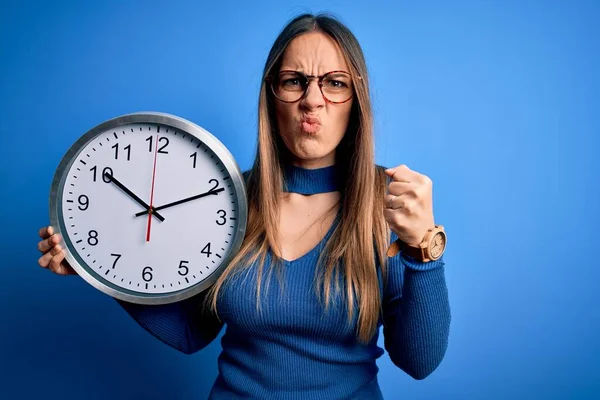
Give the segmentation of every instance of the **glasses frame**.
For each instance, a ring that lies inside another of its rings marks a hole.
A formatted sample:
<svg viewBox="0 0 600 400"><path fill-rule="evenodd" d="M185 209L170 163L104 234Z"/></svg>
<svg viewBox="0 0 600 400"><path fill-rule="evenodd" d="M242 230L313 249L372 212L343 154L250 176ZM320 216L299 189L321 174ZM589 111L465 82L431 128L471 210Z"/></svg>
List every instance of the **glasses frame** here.
<svg viewBox="0 0 600 400"><path fill-rule="evenodd" d="M312 79L317 79L318 85L322 96L325 101L334 104L341 104L345 103L354 97L355 91L354 86L354 81L352 81L353 85L352 89L352 93L348 99L339 102L333 101L327 98L324 93L322 88L323 84L323 78L330 74L335 73L343 73L349 75L351 79L355 76L348 71L340 70L333 70L325 73L321 75L307 75L300 71L292 70L282 70L276 73L276 75L279 75L283 73L296 73L301 75L305 77L308 82L306 86L302 95L296 100L292 101L288 101L284 100L277 96L274 86L275 80L275 75L270 75L266 77L266 81L268 82L272 92L275 97L280 101L286 103L295 103L301 100L306 97L309 84ZM357 79L362 79L361 76L356 76Z"/></svg>

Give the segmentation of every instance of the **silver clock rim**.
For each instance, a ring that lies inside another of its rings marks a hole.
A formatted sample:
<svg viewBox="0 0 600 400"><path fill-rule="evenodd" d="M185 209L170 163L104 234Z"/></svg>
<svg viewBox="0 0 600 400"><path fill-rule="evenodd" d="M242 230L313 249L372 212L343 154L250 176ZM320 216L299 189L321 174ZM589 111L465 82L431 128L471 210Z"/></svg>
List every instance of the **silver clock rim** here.
<svg viewBox="0 0 600 400"><path fill-rule="evenodd" d="M64 241L65 258L77 273L86 281L95 288L116 299L139 304L157 305L177 302L194 296L201 293L212 286L241 247L246 232L247 218L247 198L245 181L239 166L231 153L217 138L205 129L196 124L181 117L166 113L149 111L126 114L104 121L91 129L83 135L70 147L61 160L55 172L51 186L49 202L50 223L56 233L60 234ZM172 127L195 137L201 141L217 155L227 170L234 186L238 205L238 222L234 240L228 253L219 266L210 276L203 281L185 289L165 294L140 294L115 285L83 265L85 262L71 249L73 245L68 237L64 235L65 229L61 208L63 187L69 170L83 148L99 134L108 130L131 123L154 123Z"/></svg>

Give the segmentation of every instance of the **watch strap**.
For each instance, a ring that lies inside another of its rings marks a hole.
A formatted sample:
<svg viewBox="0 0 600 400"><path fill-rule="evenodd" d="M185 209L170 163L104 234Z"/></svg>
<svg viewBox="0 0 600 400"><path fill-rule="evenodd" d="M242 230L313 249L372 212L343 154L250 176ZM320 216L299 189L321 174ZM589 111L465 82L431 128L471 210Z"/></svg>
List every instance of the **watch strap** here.
<svg viewBox="0 0 600 400"><path fill-rule="evenodd" d="M399 251L403 251L405 254L418 260L424 260L423 250L419 246L419 248L406 245L402 240L396 239L390 246L388 249L387 254L388 257L393 257L397 255Z"/></svg>

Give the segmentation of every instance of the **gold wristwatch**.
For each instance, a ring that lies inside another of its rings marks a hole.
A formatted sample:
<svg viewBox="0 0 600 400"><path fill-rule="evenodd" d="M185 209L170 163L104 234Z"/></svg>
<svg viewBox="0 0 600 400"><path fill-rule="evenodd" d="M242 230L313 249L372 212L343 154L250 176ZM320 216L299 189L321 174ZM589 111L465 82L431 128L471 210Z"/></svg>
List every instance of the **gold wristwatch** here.
<svg viewBox="0 0 600 400"><path fill-rule="evenodd" d="M445 251L447 240L446 234L443 225L436 225L435 227L428 230L418 247L408 245L398 238L389 248L387 252L388 257L394 257L399 251L403 251L405 254L423 262L435 261L441 257Z"/></svg>

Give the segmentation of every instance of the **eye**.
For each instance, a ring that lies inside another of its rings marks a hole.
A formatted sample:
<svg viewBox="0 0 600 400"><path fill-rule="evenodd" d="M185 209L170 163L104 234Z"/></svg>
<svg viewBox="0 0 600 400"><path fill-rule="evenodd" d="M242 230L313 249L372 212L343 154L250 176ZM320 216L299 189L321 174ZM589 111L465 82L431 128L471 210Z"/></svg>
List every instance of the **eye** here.
<svg viewBox="0 0 600 400"><path fill-rule="evenodd" d="M282 86L292 87L295 86L300 86L302 85L300 79L298 78L288 78L290 79L285 79L281 81Z"/></svg>
<svg viewBox="0 0 600 400"><path fill-rule="evenodd" d="M344 83L344 82L336 80L331 80L327 83L331 86L336 87L340 87L340 88L348 86Z"/></svg>
<svg viewBox="0 0 600 400"><path fill-rule="evenodd" d="M323 86L328 89L340 90L349 88L349 85L345 82L344 81L331 78L323 80Z"/></svg>

